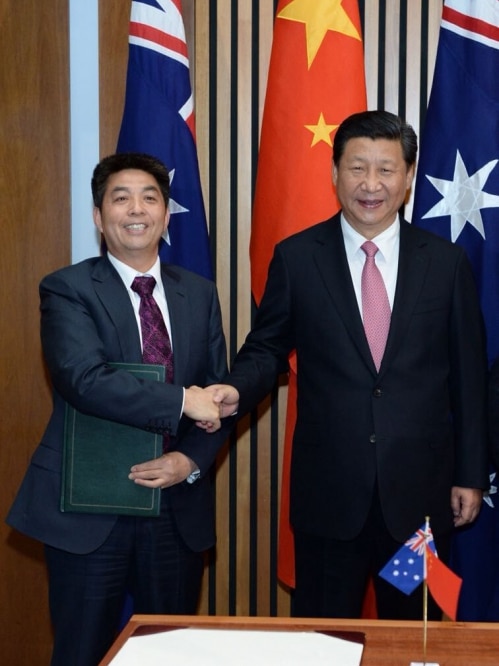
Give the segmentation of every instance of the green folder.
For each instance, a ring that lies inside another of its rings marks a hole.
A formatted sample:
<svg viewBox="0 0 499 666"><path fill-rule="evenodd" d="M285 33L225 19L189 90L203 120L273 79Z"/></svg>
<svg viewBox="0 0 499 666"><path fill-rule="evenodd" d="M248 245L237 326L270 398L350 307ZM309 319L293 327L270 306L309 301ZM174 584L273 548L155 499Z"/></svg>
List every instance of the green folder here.
<svg viewBox="0 0 499 666"><path fill-rule="evenodd" d="M132 465L159 457L162 452L162 436L139 428L84 414L67 404L66 409L62 475L61 512L71 512L157 516L160 510L160 489L140 486L127 478ZM143 379L165 382L165 367L160 365L140 364L108 363L113 367L124 369Z"/></svg>

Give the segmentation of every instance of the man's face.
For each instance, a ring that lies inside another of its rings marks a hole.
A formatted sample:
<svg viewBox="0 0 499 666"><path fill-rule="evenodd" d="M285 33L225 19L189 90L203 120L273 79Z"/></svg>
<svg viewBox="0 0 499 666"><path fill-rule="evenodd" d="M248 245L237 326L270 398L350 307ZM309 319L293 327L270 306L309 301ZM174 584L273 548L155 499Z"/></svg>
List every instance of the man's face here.
<svg viewBox="0 0 499 666"><path fill-rule="evenodd" d="M356 231L368 239L374 238L392 223L405 198L407 191L410 187L414 174L414 166L408 168L404 160L400 142L395 140L362 138L351 138L345 145L345 149L338 166L333 168L333 180L345 218Z"/></svg>
<svg viewBox="0 0 499 666"><path fill-rule="evenodd" d="M132 169L125 169L110 176L103 199L101 210L94 208L94 223L104 236L109 252L118 259L140 271L147 264L145 271L153 264L156 259L159 241L168 226L169 216L162 194L154 177L145 171Z"/></svg>

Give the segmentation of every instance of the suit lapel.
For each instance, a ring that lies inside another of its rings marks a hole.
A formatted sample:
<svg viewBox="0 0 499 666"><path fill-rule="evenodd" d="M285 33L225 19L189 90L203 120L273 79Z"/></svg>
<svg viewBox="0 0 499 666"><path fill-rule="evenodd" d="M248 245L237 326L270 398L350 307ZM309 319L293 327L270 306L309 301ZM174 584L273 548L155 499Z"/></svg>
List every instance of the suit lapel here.
<svg viewBox="0 0 499 666"><path fill-rule="evenodd" d="M94 267L92 277L97 295L113 323L121 350L122 358L130 362L142 363L142 356L139 333L134 312L127 290L118 274L104 256ZM161 270L162 278L169 311L174 359L174 383L179 383L184 375L189 355L190 333L187 296L179 275L167 266L162 265Z"/></svg>
<svg viewBox="0 0 499 666"><path fill-rule="evenodd" d="M340 214L331 219L330 223L323 226L317 238L317 246L314 255L317 267L340 318L342 319L359 353L372 372L376 372L365 333L353 285L346 255L340 221Z"/></svg>
<svg viewBox="0 0 499 666"><path fill-rule="evenodd" d="M380 370L380 375L389 364L406 338L406 332L411 320L412 314L423 286L428 266L428 255L425 249L426 241L419 238L414 228L407 222L401 220L398 274L390 327L386 348Z"/></svg>
<svg viewBox="0 0 499 666"><path fill-rule="evenodd" d="M139 333L133 308L127 291L120 277L107 258L104 257L96 263L92 274L92 278L96 294L110 318L115 328L118 342L121 349L121 359L113 359L138 363L142 362L142 356Z"/></svg>
<svg viewBox="0 0 499 666"><path fill-rule="evenodd" d="M162 264L161 270L163 283L170 317L170 321L174 363L174 383L182 383L189 356L190 342L190 326L188 310L188 300L186 291L182 284L180 275L167 266Z"/></svg>
<svg viewBox="0 0 499 666"><path fill-rule="evenodd" d="M317 246L314 256L320 274L335 306L361 356L372 372L377 374L371 355L354 291L344 245L339 214L332 219L330 224L324 225L317 236ZM400 232L399 267L390 328L385 352L380 369L380 376L388 366L405 338L412 314L423 285L428 265L428 257L425 250L426 242L419 237L408 222L402 221Z"/></svg>

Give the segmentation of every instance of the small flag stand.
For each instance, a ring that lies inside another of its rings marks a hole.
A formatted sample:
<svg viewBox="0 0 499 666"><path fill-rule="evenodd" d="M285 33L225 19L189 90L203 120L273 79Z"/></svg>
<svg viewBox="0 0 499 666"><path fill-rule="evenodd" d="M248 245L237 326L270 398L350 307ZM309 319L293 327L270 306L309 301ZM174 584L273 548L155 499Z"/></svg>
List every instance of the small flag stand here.
<svg viewBox="0 0 499 666"><path fill-rule="evenodd" d="M449 618L455 621L457 612L457 607L462 580L455 574L438 558L428 515L424 523L404 544L382 569L378 574L405 594L410 595L423 581L423 662L411 662L410 666L440 666L433 662L426 662L427 646L428 588L436 603Z"/></svg>
<svg viewBox="0 0 499 666"><path fill-rule="evenodd" d="M429 517L427 516L425 520L425 545L423 557L424 559L423 565L424 565L423 596L423 662L411 662L409 666L439 666L439 664L435 662L427 662L427 642L428 620L428 587L427 580L428 554L427 541L430 537L431 533L429 526Z"/></svg>

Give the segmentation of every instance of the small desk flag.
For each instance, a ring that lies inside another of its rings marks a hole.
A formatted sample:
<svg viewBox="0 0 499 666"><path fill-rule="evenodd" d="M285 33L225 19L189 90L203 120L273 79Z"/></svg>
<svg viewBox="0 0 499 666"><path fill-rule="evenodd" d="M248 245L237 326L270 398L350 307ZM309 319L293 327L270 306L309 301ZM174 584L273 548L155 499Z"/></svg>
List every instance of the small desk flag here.
<svg viewBox="0 0 499 666"><path fill-rule="evenodd" d="M415 532L380 571L379 575L408 596L425 580L435 601L445 614L454 620L456 619L457 607L462 580L442 562L438 558L434 541L428 520L422 527Z"/></svg>

